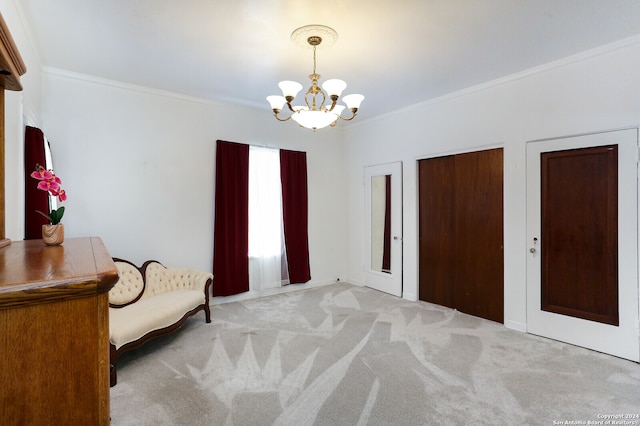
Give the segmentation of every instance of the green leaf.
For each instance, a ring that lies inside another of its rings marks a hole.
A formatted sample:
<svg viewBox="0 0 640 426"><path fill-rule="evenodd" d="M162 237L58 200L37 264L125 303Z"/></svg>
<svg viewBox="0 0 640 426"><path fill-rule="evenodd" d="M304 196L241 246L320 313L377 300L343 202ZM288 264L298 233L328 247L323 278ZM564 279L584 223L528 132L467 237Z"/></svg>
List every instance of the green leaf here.
<svg viewBox="0 0 640 426"><path fill-rule="evenodd" d="M50 214L51 220L51 224L55 225L60 223L61 220L64 214L65 209L64 205L56 210L52 210Z"/></svg>
<svg viewBox="0 0 640 426"><path fill-rule="evenodd" d="M50 222L52 221L50 220L52 220L50 216L42 212L43 211L36 210L36 212L43 216Z"/></svg>

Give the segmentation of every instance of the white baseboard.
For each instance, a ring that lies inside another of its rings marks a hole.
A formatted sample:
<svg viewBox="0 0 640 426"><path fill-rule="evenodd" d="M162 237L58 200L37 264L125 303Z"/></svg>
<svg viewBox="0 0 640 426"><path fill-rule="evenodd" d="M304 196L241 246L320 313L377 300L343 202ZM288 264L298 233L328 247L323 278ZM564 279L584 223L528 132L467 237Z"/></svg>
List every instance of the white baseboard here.
<svg viewBox="0 0 640 426"><path fill-rule="evenodd" d="M526 332L527 330L526 323L516 322L518 321L505 320L504 322L504 326L509 329L516 330L514 331Z"/></svg>
<svg viewBox="0 0 640 426"><path fill-rule="evenodd" d="M286 293L289 292L319 287L331 284L342 283L343 281L326 280L324 281L318 281L301 284L291 284L286 286L258 291L252 290L238 294L229 296L224 296L210 297L210 305L214 305L227 303L246 300L262 297Z"/></svg>
<svg viewBox="0 0 640 426"><path fill-rule="evenodd" d="M364 282L354 279L346 278L346 282L360 287L364 287Z"/></svg>
<svg viewBox="0 0 640 426"><path fill-rule="evenodd" d="M419 300L418 299L417 294L405 292L403 292L402 297L404 299L415 302Z"/></svg>

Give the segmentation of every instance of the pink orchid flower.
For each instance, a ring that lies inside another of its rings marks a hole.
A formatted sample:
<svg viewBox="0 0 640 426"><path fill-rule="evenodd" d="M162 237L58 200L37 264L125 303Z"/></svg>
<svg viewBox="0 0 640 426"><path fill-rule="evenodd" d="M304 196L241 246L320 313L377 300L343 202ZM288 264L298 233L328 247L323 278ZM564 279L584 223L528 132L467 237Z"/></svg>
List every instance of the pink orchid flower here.
<svg viewBox="0 0 640 426"><path fill-rule="evenodd" d="M37 188L47 192L53 196L57 197L60 202L67 200L67 196L66 191L61 188L62 181L52 170L48 170L40 165L36 165L36 170L29 175L38 180ZM52 225L59 224L66 208L62 206L57 209L52 210L47 214L37 210L38 213L47 218Z"/></svg>
<svg viewBox="0 0 640 426"><path fill-rule="evenodd" d="M39 180L51 180L51 179L56 176L49 170L43 169L45 168L41 168L31 173L31 177L32 177Z"/></svg>
<svg viewBox="0 0 640 426"><path fill-rule="evenodd" d="M67 198L66 191L61 189L61 190L58 191L57 194L53 194L53 195L58 197L59 201L62 202L66 201Z"/></svg>
<svg viewBox="0 0 640 426"><path fill-rule="evenodd" d="M53 180L42 180L38 183L37 188L41 190L51 192L53 196L54 194L55 196L54 192L58 192L60 188L59 184Z"/></svg>

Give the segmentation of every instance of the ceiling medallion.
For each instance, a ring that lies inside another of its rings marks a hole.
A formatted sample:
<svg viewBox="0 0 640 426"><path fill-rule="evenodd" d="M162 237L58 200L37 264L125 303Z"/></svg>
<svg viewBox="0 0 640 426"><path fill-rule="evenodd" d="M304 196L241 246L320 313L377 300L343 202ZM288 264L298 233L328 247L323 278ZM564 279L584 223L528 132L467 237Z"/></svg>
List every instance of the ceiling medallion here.
<svg viewBox="0 0 640 426"><path fill-rule="evenodd" d="M329 126L335 126L339 119L347 121L351 120L355 117L364 96L357 94L345 95L342 100L351 112L351 117L341 117L345 106L336 104L347 84L343 81L338 79L331 79L324 82L321 87L317 85L321 76L316 73L316 50L320 47L329 47L337 41L338 35L334 29L321 25L307 25L294 30L291 36L291 40L298 45L313 50L313 73L309 75L312 83L306 92L304 97L306 106L300 105L291 105L298 92L302 89L302 85L294 81L282 81L278 84L284 96L275 95L267 97L276 119L280 121L287 121L291 119L297 122L300 126L315 130ZM279 115L285 104L292 114L284 118ZM329 106L324 104L330 102Z"/></svg>
<svg viewBox="0 0 640 426"><path fill-rule="evenodd" d="M291 35L291 39L297 46L309 49L313 48L313 45L308 41L310 37L319 37L321 40L321 44L315 45L319 48L327 48L334 45L338 38L337 32L332 28L322 25L306 25L293 31Z"/></svg>

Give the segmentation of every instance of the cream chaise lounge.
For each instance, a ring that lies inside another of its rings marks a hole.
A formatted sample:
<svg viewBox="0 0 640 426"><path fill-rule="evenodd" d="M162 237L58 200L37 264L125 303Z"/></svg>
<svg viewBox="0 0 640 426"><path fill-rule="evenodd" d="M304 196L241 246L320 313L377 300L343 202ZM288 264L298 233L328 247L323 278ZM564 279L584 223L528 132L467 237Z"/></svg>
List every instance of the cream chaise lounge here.
<svg viewBox="0 0 640 426"><path fill-rule="evenodd" d="M139 267L126 260L113 258L120 274L119 280L109 292L109 310L111 386L115 385L117 381L116 367L119 356L126 351L136 348L156 337L170 333L180 328L187 319L201 310L205 312L206 322L210 323L209 293L213 278L212 274L191 269L175 268L166 268L157 261L149 260Z"/></svg>

